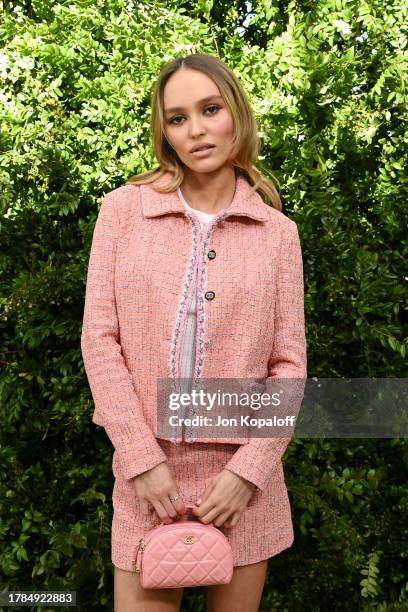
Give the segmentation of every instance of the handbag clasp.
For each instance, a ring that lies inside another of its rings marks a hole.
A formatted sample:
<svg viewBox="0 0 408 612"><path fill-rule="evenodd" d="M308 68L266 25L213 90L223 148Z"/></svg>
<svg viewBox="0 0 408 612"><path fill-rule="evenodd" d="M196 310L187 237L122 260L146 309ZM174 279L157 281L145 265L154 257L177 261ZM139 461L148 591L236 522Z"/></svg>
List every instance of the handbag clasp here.
<svg viewBox="0 0 408 612"><path fill-rule="evenodd" d="M194 535L193 534L189 534L185 536L184 537L183 542L186 544L191 544L195 543L196 539Z"/></svg>

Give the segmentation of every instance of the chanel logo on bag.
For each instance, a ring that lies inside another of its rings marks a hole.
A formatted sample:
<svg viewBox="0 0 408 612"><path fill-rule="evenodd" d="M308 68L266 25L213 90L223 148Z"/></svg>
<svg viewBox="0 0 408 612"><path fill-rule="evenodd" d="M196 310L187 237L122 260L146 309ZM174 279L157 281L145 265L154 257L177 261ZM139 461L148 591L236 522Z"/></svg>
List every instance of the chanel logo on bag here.
<svg viewBox="0 0 408 612"><path fill-rule="evenodd" d="M184 536L184 540L183 540L185 544L193 544L196 540L195 536L191 534Z"/></svg>

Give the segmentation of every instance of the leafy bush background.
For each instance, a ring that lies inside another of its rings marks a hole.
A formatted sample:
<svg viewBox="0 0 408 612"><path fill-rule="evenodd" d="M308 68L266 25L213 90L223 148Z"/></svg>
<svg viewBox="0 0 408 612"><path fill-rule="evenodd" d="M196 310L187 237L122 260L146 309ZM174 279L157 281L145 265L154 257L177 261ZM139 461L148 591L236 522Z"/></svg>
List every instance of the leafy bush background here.
<svg viewBox="0 0 408 612"><path fill-rule="evenodd" d="M174 56L197 51L218 54L237 72L256 112L263 144L262 160L279 178L285 213L298 223L304 257L309 376L404 377L407 373L407 222L406 209L407 125L406 120L407 6L397 1L327 0L288 2L253 2L252 13L245 2L83 0L4 2L0 26L1 129L0 188L1 222L1 324L0 571L0 589L77 589L80 610L111 610L113 589L110 543L112 472L110 443L103 430L91 423L92 402L83 367L79 344L88 256L93 229L102 195L125 182L130 175L154 166L148 131L150 87L163 63ZM407 554L407 444L405 439L349 440L293 439L283 460L296 531L294 547L271 559L261 608L271 610L408 610L408 581L403 569ZM203 610L204 589L186 589L182 610Z"/></svg>

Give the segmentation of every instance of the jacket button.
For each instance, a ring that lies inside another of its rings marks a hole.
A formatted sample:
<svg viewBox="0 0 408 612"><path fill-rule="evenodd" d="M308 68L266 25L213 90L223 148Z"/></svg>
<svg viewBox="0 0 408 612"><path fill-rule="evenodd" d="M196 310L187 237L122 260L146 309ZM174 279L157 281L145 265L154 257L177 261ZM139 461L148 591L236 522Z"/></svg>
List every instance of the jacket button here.
<svg viewBox="0 0 408 612"><path fill-rule="evenodd" d="M205 298L208 300L213 300L215 296L215 293L212 291L207 291L205 294Z"/></svg>
<svg viewBox="0 0 408 612"><path fill-rule="evenodd" d="M208 257L210 260L215 259L216 255L216 252L214 250L210 250L208 253Z"/></svg>

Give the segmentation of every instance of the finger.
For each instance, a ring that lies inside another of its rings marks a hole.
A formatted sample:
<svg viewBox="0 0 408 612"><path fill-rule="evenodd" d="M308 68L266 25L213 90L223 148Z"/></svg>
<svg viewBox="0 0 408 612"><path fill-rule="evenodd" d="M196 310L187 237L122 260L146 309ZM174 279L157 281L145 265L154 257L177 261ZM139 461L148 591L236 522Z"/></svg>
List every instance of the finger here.
<svg viewBox="0 0 408 612"><path fill-rule="evenodd" d="M177 511L173 504L177 503L176 502L171 501L168 495L164 496L161 500L161 502L165 509L169 517L174 518L177 516Z"/></svg>
<svg viewBox="0 0 408 612"><path fill-rule="evenodd" d="M226 511L222 513L213 521L214 526L219 527L223 526L228 519L230 518L232 514L231 511Z"/></svg>
<svg viewBox="0 0 408 612"><path fill-rule="evenodd" d="M211 512L211 515L208 522L211 522L215 516L219 513L220 509L217 502L211 496L206 500L198 507L193 509L194 515L201 520L205 517L208 519L208 516ZM215 509L217 509L215 514L214 511Z"/></svg>
<svg viewBox="0 0 408 612"><path fill-rule="evenodd" d="M153 505L160 520L166 524L168 524L172 523L172 519L169 516L165 508L161 502L162 501L155 501Z"/></svg>
<svg viewBox="0 0 408 612"><path fill-rule="evenodd" d="M215 485L211 480L207 485L202 495L197 498L197 507L194 508L194 513L198 515L201 515L201 510L204 506L204 511L208 511L211 506L208 505L207 501ZM198 509L200 512L197 514ZM198 503L199 500L201 500L199 504Z"/></svg>
<svg viewBox="0 0 408 612"><path fill-rule="evenodd" d="M216 484L213 479L209 479L211 480L207 483L205 488L201 496L197 498L202 500L200 505L206 501L211 494Z"/></svg>
<svg viewBox="0 0 408 612"><path fill-rule="evenodd" d="M185 514L186 510L186 507L183 499L181 495L180 497L178 492L169 495L170 500L174 507L177 514L181 515ZM176 497L179 496L177 500L174 500L174 497Z"/></svg>
<svg viewBox="0 0 408 612"><path fill-rule="evenodd" d="M241 515L241 513L237 511L233 515L224 525L226 527L231 528L236 526L240 519Z"/></svg>
<svg viewBox="0 0 408 612"><path fill-rule="evenodd" d="M199 517L200 521L205 522L203 523L208 524L216 520L216 519L221 513L225 512L225 509L222 509L216 506L211 507L208 512L207 510L203 515Z"/></svg>
<svg viewBox="0 0 408 612"><path fill-rule="evenodd" d="M230 528L236 525L239 519L239 514L238 517L236 512L235 512L224 522L223 526L226 528Z"/></svg>
<svg viewBox="0 0 408 612"><path fill-rule="evenodd" d="M146 515L150 514L149 502L147 500L141 499L140 500L140 508L143 515Z"/></svg>

